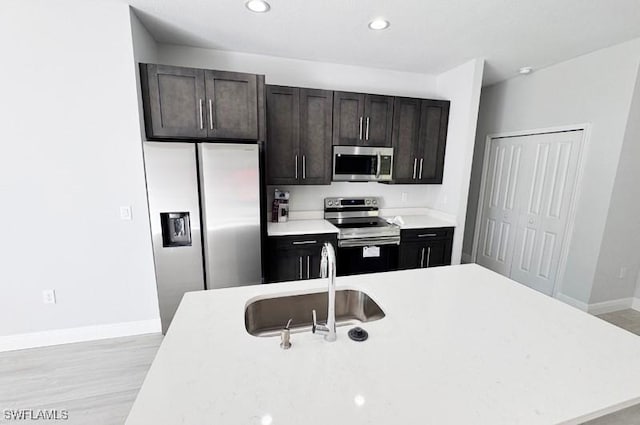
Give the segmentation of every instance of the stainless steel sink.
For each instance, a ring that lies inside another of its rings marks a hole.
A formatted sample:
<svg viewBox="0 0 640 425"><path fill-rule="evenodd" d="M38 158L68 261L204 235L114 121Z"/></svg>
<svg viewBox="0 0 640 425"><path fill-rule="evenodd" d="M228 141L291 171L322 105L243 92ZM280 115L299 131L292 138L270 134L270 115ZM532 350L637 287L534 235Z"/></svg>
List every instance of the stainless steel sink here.
<svg viewBox="0 0 640 425"><path fill-rule="evenodd" d="M289 319L293 319L290 328L292 332L301 331L311 329L312 323L312 309L316 310L319 321L326 321L327 309L327 291L322 292L260 299L255 301L248 305L245 311L245 326L248 333L255 336L271 336L278 335L280 330L284 328ZM338 290L335 297L336 319L337 326L374 321L385 317L385 314L375 301L363 292L355 290Z"/></svg>

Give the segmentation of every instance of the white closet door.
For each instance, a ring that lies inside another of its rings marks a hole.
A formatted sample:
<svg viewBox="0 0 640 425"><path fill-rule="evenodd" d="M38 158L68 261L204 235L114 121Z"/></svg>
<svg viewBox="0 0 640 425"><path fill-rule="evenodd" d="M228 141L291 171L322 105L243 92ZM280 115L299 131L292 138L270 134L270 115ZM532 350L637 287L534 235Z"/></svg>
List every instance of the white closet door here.
<svg viewBox="0 0 640 425"><path fill-rule="evenodd" d="M560 253L566 227L571 199L575 188L579 149L583 138L583 131L566 132L526 136L522 176L522 182L528 185L521 190L523 196L519 198L521 212L516 224L515 235L515 248L510 276L513 279L548 295L552 295L557 275Z"/></svg>
<svg viewBox="0 0 640 425"><path fill-rule="evenodd" d="M509 276L513 256L515 239L515 228L519 217L518 202L522 176L522 165L525 146L524 137L495 139L490 143L489 164L485 189L477 255L477 263L504 275Z"/></svg>

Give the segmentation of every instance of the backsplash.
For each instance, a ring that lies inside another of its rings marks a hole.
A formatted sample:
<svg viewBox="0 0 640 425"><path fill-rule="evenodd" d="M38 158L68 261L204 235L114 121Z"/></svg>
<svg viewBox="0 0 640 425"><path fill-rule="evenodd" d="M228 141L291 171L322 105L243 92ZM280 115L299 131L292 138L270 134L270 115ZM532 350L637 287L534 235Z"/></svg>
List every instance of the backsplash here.
<svg viewBox="0 0 640 425"><path fill-rule="evenodd" d="M324 198L329 197L343 197L376 196L382 198L381 208L435 208L439 193L443 188L439 185L393 185L374 182L335 182L330 185L314 186L286 186L268 186L268 205L271 205L276 188L282 191L289 191L291 195L290 206L290 211L322 211ZM403 192L406 196L406 200L403 200Z"/></svg>

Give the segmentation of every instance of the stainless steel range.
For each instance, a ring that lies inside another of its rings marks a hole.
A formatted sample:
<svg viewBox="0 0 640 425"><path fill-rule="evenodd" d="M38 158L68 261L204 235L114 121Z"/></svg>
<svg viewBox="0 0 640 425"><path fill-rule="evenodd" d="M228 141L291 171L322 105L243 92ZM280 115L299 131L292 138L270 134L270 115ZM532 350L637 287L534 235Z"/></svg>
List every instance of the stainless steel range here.
<svg viewBox="0 0 640 425"><path fill-rule="evenodd" d="M360 198L325 198L324 218L339 229L338 238L338 275L345 275L397 270L398 252L398 246L400 242L400 229L397 225L391 224L379 216L380 199L376 197L364 197Z"/></svg>

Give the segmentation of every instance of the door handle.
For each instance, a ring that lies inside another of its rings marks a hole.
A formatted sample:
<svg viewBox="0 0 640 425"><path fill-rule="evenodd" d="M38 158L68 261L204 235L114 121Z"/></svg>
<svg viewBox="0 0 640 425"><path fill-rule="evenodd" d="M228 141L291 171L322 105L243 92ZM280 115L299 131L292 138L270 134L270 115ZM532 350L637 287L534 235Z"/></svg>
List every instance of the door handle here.
<svg viewBox="0 0 640 425"><path fill-rule="evenodd" d="M431 247L428 247L427 252L427 267L430 267L430 261Z"/></svg>
<svg viewBox="0 0 640 425"><path fill-rule="evenodd" d="M434 237L438 235L435 233L428 233L426 234L419 234L418 236L419 238L428 237Z"/></svg>
<svg viewBox="0 0 640 425"><path fill-rule="evenodd" d="M413 178L415 181L416 177L417 162L417 158L414 158L413 173Z"/></svg>
<svg viewBox="0 0 640 425"><path fill-rule="evenodd" d="M315 244L318 242L315 240L308 240L306 241L295 241L291 243L294 245L304 245L311 244Z"/></svg>
<svg viewBox="0 0 640 425"><path fill-rule="evenodd" d="M306 179L306 155L303 155L302 158L302 173L303 179Z"/></svg>
<svg viewBox="0 0 640 425"><path fill-rule="evenodd" d="M212 100L210 97L209 102L209 113L210 129L212 130L214 129L213 112L212 104Z"/></svg>
<svg viewBox="0 0 640 425"><path fill-rule="evenodd" d="M300 256L299 259L299 280L301 280L303 279L302 268L302 256Z"/></svg>
<svg viewBox="0 0 640 425"><path fill-rule="evenodd" d="M366 120L366 121L365 140L369 141L369 131L370 117L367 117Z"/></svg>
<svg viewBox="0 0 640 425"><path fill-rule="evenodd" d="M422 179L423 165L423 158L420 159L419 174L419 179Z"/></svg>
<svg viewBox="0 0 640 425"><path fill-rule="evenodd" d="M307 256L307 279L310 279L310 256Z"/></svg>
<svg viewBox="0 0 640 425"><path fill-rule="evenodd" d="M363 132L363 119L362 115L359 119L359 140L362 140Z"/></svg>
<svg viewBox="0 0 640 425"><path fill-rule="evenodd" d="M424 259L425 249L424 246L421 250L421 257L420 264L420 268L423 268L424 266Z"/></svg>
<svg viewBox="0 0 640 425"><path fill-rule="evenodd" d="M200 129L202 129L204 128L203 117L203 100L201 99L199 99L199 105L200 123Z"/></svg>
<svg viewBox="0 0 640 425"><path fill-rule="evenodd" d="M295 178L297 181L298 177L298 155L295 155Z"/></svg>

